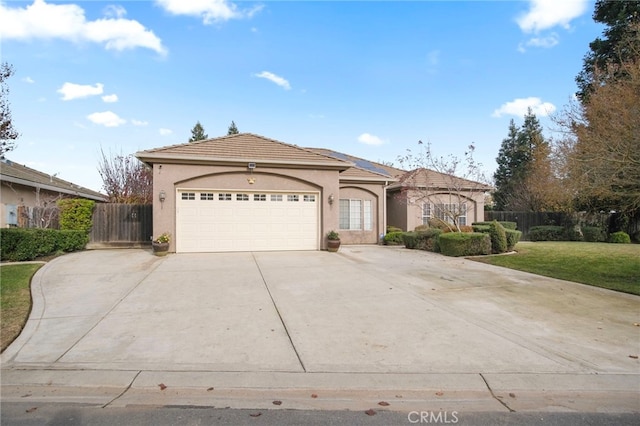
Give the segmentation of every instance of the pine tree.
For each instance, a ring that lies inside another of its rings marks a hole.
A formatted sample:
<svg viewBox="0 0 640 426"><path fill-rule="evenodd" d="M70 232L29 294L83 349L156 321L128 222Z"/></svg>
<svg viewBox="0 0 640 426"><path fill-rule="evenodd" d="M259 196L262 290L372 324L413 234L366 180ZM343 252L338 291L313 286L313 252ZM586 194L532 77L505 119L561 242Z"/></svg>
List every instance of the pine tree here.
<svg viewBox="0 0 640 426"><path fill-rule="evenodd" d="M193 142L201 140L208 139L208 135L204 133L204 129L200 122L198 121L194 126L192 130L191 131L192 135L190 139L189 138L189 142Z"/></svg>
<svg viewBox="0 0 640 426"><path fill-rule="evenodd" d="M232 121L228 129L228 131L227 135L234 135L239 133L239 132L234 121Z"/></svg>
<svg viewBox="0 0 640 426"><path fill-rule="evenodd" d="M518 130L513 119L509 123L509 133L507 138L503 139L497 159L498 168L494 174L494 180L496 189L493 195L496 210L505 210L508 203L509 194L512 192L511 184L513 183L514 174L517 170L516 162L517 158L516 151L518 135Z"/></svg>
<svg viewBox="0 0 640 426"><path fill-rule="evenodd" d="M14 149L15 147L15 140L20 136L13 126L8 96L9 92L8 86L6 80L14 74L14 68L9 64L5 62L0 65L0 147L0 158L4 158L5 153Z"/></svg>

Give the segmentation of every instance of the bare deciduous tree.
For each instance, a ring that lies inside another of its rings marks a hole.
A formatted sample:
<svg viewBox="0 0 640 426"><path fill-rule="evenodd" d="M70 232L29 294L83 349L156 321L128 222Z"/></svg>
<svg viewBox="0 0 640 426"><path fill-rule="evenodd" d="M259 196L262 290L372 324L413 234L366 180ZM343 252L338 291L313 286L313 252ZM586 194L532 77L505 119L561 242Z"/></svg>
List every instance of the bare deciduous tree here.
<svg viewBox="0 0 640 426"><path fill-rule="evenodd" d="M135 157L131 155L126 155L120 154L107 156L101 149L101 158L98 165L98 170L103 182L103 187L111 203L140 204L152 204L152 171Z"/></svg>

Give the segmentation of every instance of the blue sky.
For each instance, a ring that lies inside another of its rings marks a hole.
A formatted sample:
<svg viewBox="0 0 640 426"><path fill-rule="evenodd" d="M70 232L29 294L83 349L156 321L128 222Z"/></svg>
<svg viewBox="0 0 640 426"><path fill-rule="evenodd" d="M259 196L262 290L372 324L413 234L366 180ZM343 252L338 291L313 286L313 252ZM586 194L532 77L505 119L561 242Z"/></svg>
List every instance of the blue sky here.
<svg viewBox="0 0 640 426"><path fill-rule="evenodd" d="M0 57L14 66L16 73L9 81L13 124L22 135L7 158L98 191L102 184L96 168L101 151L124 154L187 141L195 121L200 121L210 137L224 136L232 119L241 132L250 132L300 146L329 148L376 161L395 161L409 149L417 149L419 140L431 142L435 154L462 156L468 144L476 144L476 157L491 176L500 144L507 135L510 118L520 124L527 107L531 105L544 126L552 126L547 114L560 110L576 92L575 79L590 44L603 30L591 19L594 3L586 0L365 2L361 1L264 1L188 0L59 2L38 0L34 1L0 1Z"/></svg>

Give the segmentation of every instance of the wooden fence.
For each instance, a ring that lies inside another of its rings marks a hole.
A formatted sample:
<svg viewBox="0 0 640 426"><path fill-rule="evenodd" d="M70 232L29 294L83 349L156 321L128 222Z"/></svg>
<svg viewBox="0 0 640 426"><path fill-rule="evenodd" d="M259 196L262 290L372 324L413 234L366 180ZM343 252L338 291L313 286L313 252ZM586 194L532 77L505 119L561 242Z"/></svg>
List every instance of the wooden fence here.
<svg viewBox="0 0 640 426"><path fill-rule="evenodd" d="M90 235L90 242L87 248L114 247L133 247L146 245L150 245L152 234L152 205L128 204L98 203L95 207L93 214L93 226Z"/></svg>
<svg viewBox="0 0 640 426"><path fill-rule="evenodd" d="M571 218L566 213L558 212L527 212L505 211L485 211L484 213L485 221L494 221L492 220L503 221L516 222L518 231L519 230L523 232L522 239L527 241L528 237L529 229L534 226L549 225L566 225Z"/></svg>

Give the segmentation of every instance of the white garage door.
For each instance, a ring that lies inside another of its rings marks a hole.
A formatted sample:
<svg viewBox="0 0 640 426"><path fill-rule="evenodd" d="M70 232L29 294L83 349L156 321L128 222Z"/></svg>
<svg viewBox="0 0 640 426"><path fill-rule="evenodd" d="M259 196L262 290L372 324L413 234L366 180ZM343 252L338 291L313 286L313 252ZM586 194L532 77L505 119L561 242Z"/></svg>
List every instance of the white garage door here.
<svg viewBox="0 0 640 426"><path fill-rule="evenodd" d="M248 251L305 250L315 250L319 249L318 236L319 197L317 193L287 192L242 192L211 190L177 190L176 247L177 252L215 252Z"/></svg>

